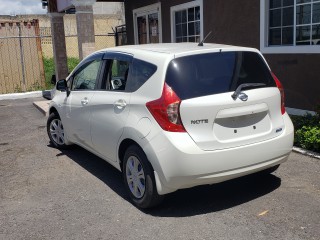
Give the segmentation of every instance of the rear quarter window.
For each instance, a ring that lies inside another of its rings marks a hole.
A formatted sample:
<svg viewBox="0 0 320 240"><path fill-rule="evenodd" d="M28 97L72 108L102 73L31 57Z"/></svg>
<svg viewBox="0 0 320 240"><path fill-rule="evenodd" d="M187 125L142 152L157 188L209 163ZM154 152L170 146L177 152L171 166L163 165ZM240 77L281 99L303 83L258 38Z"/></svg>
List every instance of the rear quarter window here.
<svg viewBox="0 0 320 240"><path fill-rule="evenodd" d="M152 75L156 72L157 68L155 65L142 60L137 59L133 59L132 65L130 73L128 80L126 91L133 92L139 89Z"/></svg>
<svg viewBox="0 0 320 240"><path fill-rule="evenodd" d="M220 52L216 53L201 54L177 58L171 61L169 64L166 75L166 82L182 100L186 99L210 95L228 92L235 91L238 86L244 83L261 83L265 84L265 87L272 87L276 86L269 70L261 56L254 52Z"/></svg>

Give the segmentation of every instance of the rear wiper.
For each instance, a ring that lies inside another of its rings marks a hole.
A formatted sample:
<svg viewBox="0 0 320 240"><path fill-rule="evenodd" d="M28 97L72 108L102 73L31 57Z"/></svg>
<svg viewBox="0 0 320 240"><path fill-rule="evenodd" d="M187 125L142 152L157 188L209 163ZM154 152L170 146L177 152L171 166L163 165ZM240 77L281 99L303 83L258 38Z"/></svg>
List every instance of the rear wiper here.
<svg viewBox="0 0 320 240"><path fill-rule="evenodd" d="M240 85L239 85L235 91L231 96L233 99L234 100L236 100L238 97L242 89L242 88L251 87L255 87L264 86L267 84L261 83L245 83Z"/></svg>

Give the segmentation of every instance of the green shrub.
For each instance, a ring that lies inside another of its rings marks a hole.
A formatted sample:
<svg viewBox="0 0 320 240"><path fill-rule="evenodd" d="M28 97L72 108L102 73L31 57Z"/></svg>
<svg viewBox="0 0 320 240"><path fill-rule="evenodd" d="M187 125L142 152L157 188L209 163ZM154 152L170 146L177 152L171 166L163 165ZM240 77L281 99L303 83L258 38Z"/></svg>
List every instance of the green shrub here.
<svg viewBox="0 0 320 240"><path fill-rule="evenodd" d="M315 116L310 114L307 114L303 116L299 116L291 115L290 117L293 123L296 130L300 129L304 126L315 126L319 125L319 121L320 121L319 117L316 114Z"/></svg>
<svg viewBox="0 0 320 240"><path fill-rule="evenodd" d="M49 58L43 57L44 70L45 76L45 85L46 89L51 89L55 86L51 83L51 78L55 71L55 67L53 58Z"/></svg>
<svg viewBox="0 0 320 240"><path fill-rule="evenodd" d="M70 74L74 68L79 64L80 60L78 58L70 57L70 59L69 57L67 61L68 61L67 65L68 63L68 69Z"/></svg>
<svg viewBox="0 0 320 240"><path fill-rule="evenodd" d="M318 152L320 152L320 126L303 126L302 128L297 130L295 136L295 140L296 144L306 149Z"/></svg>
<svg viewBox="0 0 320 240"><path fill-rule="evenodd" d="M45 85L46 89L52 89L54 86L51 82L52 75L55 74L55 68L54 59L52 58L43 57L44 70L45 74ZM80 61L78 58L71 57L67 59L68 69L70 73L77 65Z"/></svg>
<svg viewBox="0 0 320 240"><path fill-rule="evenodd" d="M314 115L308 114L304 116L290 116L295 128L295 135L294 144L299 147L300 147L320 153L320 106L316 107L316 114Z"/></svg>

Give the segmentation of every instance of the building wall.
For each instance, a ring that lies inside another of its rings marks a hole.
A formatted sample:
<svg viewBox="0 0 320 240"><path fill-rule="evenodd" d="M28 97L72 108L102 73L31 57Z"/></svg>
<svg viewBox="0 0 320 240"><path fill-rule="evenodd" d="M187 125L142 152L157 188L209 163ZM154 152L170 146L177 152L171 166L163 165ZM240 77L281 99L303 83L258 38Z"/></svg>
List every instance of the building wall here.
<svg viewBox="0 0 320 240"><path fill-rule="evenodd" d="M213 32L206 42L210 42L251 47L260 49L260 1L256 0L237 1L231 0L203 0L204 18L204 37L209 31ZM272 70L278 77L284 86L286 98L286 106L299 109L314 110L315 105L320 104L320 54L264 54ZM189 0L161 0L162 29L162 36L163 42L171 42L170 7L187 2ZM135 1L125 1L125 15L126 19L128 43L134 45L133 15L131 10L142 7L158 2L157 0L135 0Z"/></svg>
<svg viewBox="0 0 320 240"><path fill-rule="evenodd" d="M204 13L204 35L211 30L213 31L212 36L209 40L211 42L252 47L260 49L260 1L254 0L239 1L229 0L204 0L204 9L206 9ZM320 54L264 54L272 70L283 84L285 91L286 106L299 109L314 110L315 105L320 104Z"/></svg>
<svg viewBox="0 0 320 240"><path fill-rule="evenodd" d="M116 14L120 15L123 21L124 21L124 3L122 2L97 2L93 4L93 11L94 15L102 14L104 15L108 14L109 15Z"/></svg>
<svg viewBox="0 0 320 240"><path fill-rule="evenodd" d="M132 10L159 2L158 0L139 0L135 1L126 1L125 4L125 18L127 29L128 44L134 44L134 42L133 15ZM165 0L161 1L162 30L162 42L167 43L171 42L171 38L170 11L170 7L184 3L189 1L183 0Z"/></svg>
<svg viewBox="0 0 320 240"><path fill-rule="evenodd" d="M320 54L269 54L265 56L272 70L277 76L284 86L285 92L286 102L286 106L289 107L308 110L314 111L316 106L320 104Z"/></svg>
<svg viewBox="0 0 320 240"><path fill-rule="evenodd" d="M212 31L211 35L207 40L211 42L225 44L236 45L259 48L260 40L259 41L260 21L259 16L260 12L259 1L255 0L238 1L230 0L204 0L204 37L208 32Z"/></svg>

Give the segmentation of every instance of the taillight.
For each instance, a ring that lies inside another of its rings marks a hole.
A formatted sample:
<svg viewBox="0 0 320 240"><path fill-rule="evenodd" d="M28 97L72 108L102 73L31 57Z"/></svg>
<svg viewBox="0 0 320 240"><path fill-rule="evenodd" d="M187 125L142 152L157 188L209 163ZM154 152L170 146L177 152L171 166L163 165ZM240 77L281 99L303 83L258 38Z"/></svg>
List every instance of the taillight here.
<svg viewBox="0 0 320 240"><path fill-rule="evenodd" d="M180 114L179 110L181 101L174 91L165 83L161 97L159 99L146 103L147 108L161 127L163 130L171 132L184 132L186 131L181 121Z"/></svg>
<svg viewBox="0 0 320 240"><path fill-rule="evenodd" d="M273 78L276 83L277 86L280 92L281 96L281 113L284 114L286 112L285 107L285 98L284 91L283 87L281 83L274 73L271 72Z"/></svg>

